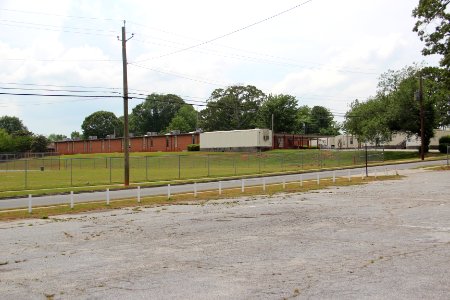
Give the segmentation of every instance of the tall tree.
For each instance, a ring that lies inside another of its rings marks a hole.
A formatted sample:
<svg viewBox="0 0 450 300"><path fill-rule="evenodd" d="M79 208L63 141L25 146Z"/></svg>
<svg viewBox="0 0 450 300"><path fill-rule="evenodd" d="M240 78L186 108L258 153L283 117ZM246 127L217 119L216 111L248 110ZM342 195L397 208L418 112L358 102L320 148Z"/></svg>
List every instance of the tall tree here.
<svg viewBox="0 0 450 300"><path fill-rule="evenodd" d="M172 119L170 123L166 129L166 133L172 130L179 130L182 132L188 132L196 130L197 120L197 111L190 105L184 104Z"/></svg>
<svg viewBox="0 0 450 300"><path fill-rule="evenodd" d="M311 126L312 121L311 120L311 109L308 105L303 105L298 108L296 115L296 121L298 130L296 131L299 133L306 134L311 133L307 130L312 127Z"/></svg>
<svg viewBox="0 0 450 300"><path fill-rule="evenodd" d="M449 0L419 0L419 4L413 11L413 15L417 20L413 29L419 36L421 41L425 41L425 48L421 51L425 55L438 54L443 56L440 62L441 66L445 67L447 70L450 69L450 12L447 8L450 2Z"/></svg>
<svg viewBox="0 0 450 300"><path fill-rule="evenodd" d="M332 113L326 108L322 106L314 106L311 110L311 120L310 127L308 133L312 134L329 135L337 135L339 131L337 126L334 121L334 117Z"/></svg>
<svg viewBox="0 0 450 300"><path fill-rule="evenodd" d="M12 137L5 129L1 128L0 129L0 153L3 152L13 152L15 151L14 146L14 142Z"/></svg>
<svg viewBox="0 0 450 300"><path fill-rule="evenodd" d="M14 135L31 135L27 128L22 122L19 118L5 115L0 118L0 128L4 129L8 133Z"/></svg>
<svg viewBox="0 0 450 300"><path fill-rule="evenodd" d="M48 137L48 141L52 142L65 140L67 137L66 135L60 134L50 134Z"/></svg>
<svg viewBox="0 0 450 300"><path fill-rule="evenodd" d="M258 126L266 128L271 128L272 124L272 114L274 119L274 131L278 133L278 132L289 133L294 133L296 130L297 100L294 96L281 94L279 95L269 95L267 99L263 101L258 113Z"/></svg>
<svg viewBox="0 0 450 300"><path fill-rule="evenodd" d="M121 124L120 120L116 117L114 113L105 111L97 111L86 117L81 126L83 133L84 138L88 138L90 136L97 136L97 138L104 138L108 135L113 134L120 129Z"/></svg>
<svg viewBox="0 0 450 300"><path fill-rule="evenodd" d="M163 132L167 127L172 119L185 102L179 96L171 94L150 94L143 103L139 104L132 110L132 114L130 116L130 130L136 134L144 134L147 132Z"/></svg>
<svg viewBox="0 0 450 300"><path fill-rule="evenodd" d="M346 129L351 133L360 136L362 140L367 141L375 142L379 139L389 139L390 134L400 132L412 135L421 136L420 115L420 107L419 102L415 99L415 95L419 87L418 79L423 70L416 66L412 66L396 71L389 71L383 74L380 78L377 95L373 98L363 103L353 103L351 110L347 114L347 119L345 123ZM439 91L430 78L424 78L424 106L425 116L424 141L426 146L425 150L427 151L430 140L433 135L433 129L437 126L436 117L436 101Z"/></svg>
<svg viewBox="0 0 450 300"><path fill-rule="evenodd" d="M77 131L73 131L71 134L71 139L77 139L81 138L81 133Z"/></svg>
<svg viewBox="0 0 450 300"><path fill-rule="evenodd" d="M350 133L357 136L360 142L373 142L377 144L386 141L390 141L392 137L391 129L389 128L388 119L389 114L388 109L380 98L372 98L363 103L356 100L351 103L351 110L346 113L346 119L344 123L344 129Z"/></svg>
<svg viewBox="0 0 450 300"><path fill-rule="evenodd" d="M201 111L201 127L206 130L210 131L219 130L226 130L249 129L257 127L257 116L260 105L265 100L266 96L263 92L254 86L248 85L246 86L231 86L226 89L217 89L213 91L208 101L207 107Z"/></svg>
<svg viewBox="0 0 450 300"><path fill-rule="evenodd" d="M33 137L30 147L30 150L33 152L45 152L47 151L47 147L49 143L49 141L45 136L41 135L38 135Z"/></svg>

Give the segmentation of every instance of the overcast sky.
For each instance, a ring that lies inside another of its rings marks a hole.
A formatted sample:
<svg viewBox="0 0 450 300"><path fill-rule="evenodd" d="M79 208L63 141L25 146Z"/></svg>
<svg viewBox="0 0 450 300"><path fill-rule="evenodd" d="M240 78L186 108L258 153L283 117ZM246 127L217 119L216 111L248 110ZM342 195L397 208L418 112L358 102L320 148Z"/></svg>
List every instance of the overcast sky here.
<svg viewBox="0 0 450 300"><path fill-rule="evenodd" d="M340 122L354 99L364 100L375 93L379 75L390 69L398 69L416 62L436 66L439 57L425 57L421 55L422 44L412 29L414 22L411 12L419 0L314 0L307 1L231 0L224 1L196 0L187 1L177 0L102 0L73 1L67 0L42 1L0 0L0 85L2 93L52 93L41 89L77 90L76 94L93 95L113 95L122 91L122 60L121 44L117 38L126 19L127 38L134 32L134 37L127 42L129 92L146 95L152 93L174 93L193 104L205 103L213 90L237 84L254 85L267 94L289 94L296 97L300 105L320 105L329 108ZM81 125L85 117L98 110L112 111L118 116L123 115L122 98L72 98L0 95L0 115L17 116L34 133L47 135L53 133L69 135L73 131L81 131ZM261 23L241 29L294 7L296 8ZM144 100L132 98L129 111Z"/></svg>

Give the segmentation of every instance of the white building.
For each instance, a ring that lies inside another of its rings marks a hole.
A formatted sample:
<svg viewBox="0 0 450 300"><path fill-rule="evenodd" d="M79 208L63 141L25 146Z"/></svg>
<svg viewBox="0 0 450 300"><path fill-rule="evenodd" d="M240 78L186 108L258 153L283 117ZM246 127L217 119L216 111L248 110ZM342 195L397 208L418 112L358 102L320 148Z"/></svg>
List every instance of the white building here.
<svg viewBox="0 0 450 300"><path fill-rule="evenodd" d="M248 151L267 150L272 148L272 131L268 129L251 129L247 130L219 131L200 133L200 149L203 151Z"/></svg>

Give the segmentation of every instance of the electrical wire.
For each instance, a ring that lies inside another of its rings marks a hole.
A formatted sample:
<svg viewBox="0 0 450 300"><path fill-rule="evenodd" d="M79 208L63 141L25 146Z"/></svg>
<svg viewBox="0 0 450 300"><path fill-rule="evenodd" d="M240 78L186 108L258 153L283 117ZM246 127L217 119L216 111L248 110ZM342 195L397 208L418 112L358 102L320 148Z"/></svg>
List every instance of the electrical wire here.
<svg viewBox="0 0 450 300"><path fill-rule="evenodd" d="M187 47L178 50L165 54L158 56L158 58L160 58L168 56L189 50L195 48L205 45L234 34L245 30L270 20L284 14L289 12L306 4L314 0L307 0L290 8L273 15L259 21L252 23L248 25L232 31L228 33L221 35L209 40ZM142 61L147 61L148 59L145 60L135 61L135 63L144 62Z"/></svg>

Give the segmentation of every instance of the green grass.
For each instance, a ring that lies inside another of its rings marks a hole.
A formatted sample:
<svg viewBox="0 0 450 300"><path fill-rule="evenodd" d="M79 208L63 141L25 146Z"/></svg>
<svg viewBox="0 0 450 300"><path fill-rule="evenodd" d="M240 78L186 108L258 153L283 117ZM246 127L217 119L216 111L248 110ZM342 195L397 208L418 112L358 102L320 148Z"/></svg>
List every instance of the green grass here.
<svg viewBox="0 0 450 300"><path fill-rule="evenodd" d="M281 173L298 172L328 168L333 168L359 166L363 164L365 159L365 151L307 150L276 150L260 153L219 153L193 152L171 153L156 152L148 153L132 153L130 159L130 182L135 185L148 186L161 184L174 181L183 182L194 180L203 181L217 178L236 177L274 173ZM19 196L30 194L37 195L59 193L64 193L71 190L78 191L84 190L89 191L107 188L120 188L123 183L124 171L123 153L108 153L106 154L69 155L39 159L7 161L0 164L0 198ZM384 161L418 158L418 152L404 152L384 151ZM382 151L369 151L369 163L383 163Z"/></svg>

